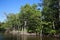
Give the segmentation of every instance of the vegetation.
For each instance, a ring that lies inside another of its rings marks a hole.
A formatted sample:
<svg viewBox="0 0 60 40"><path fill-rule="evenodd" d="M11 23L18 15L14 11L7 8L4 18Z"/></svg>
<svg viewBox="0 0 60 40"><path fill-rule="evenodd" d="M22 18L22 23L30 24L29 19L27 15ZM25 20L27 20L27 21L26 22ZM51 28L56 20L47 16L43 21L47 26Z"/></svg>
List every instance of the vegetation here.
<svg viewBox="0 0 60 40"><path fill-rule="evenodd" d="M23 27L23 29L26 28L27 30L27 32L31 32L36 33L34 32L40 33L42 29L44 35L45 34L55 34L60 33L59 29L60 30L59 24L60 26L59 21L59 16L58 9L59 11L58 5L58 1L56 0L44 0L42 4L45 4L43 6L43 10L41 12L38 8L38 5L34 4L32 5L26 4L26 5L21 7L21 11L19 13L15 14L12 13L7 15L7 18L5 22L4 23L0 23L0 28L6 28L4 29L9 28L12 30L15 28L16 30L20 29L18 30L22 30ZM39 3L39 5L40 5L40 4Z"/></svg>
<svg viewBox="0 0 60 40"><path fill-rule="evenodd" d="M58 4L59 6L58 2L59 4L58 0L44 0L43 10L42 13L44 17L44 20L42 21L48 22L46 23L51 22L47 25L44 25L44 31L43 29L44 34L46 31L47 33L52 32L52 30L56 31L54 32L52 33L56 33L55 32L57 33L57 32L60 33L58 32L60 28L59 25L59 10L58 12L59 8Z"/></svg>

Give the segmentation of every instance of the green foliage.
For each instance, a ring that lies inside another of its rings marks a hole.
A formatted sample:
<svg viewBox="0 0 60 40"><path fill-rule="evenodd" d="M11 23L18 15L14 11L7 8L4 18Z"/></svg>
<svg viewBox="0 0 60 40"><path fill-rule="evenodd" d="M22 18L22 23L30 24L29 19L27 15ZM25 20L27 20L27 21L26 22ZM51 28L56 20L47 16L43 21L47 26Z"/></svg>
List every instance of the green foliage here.
<svg viewBox="0 0 60 40"><path fill-rule="evenodd" d="M20 18L23 26L24 26L24 21L26 21L28 23L26 24L27 30L31 31L30 30L34 32L35 32L35 30L38 26L40 28L41 16L42 16L40 10L35 9L37 8L35 4L31 6L28 4L27 4L21 8ZM39 31L40 31L40 30L39 29Z"/></svg>
<svg viewBox="0 0 60 40"><path fill-rule="evenodd" d="M58 1L56 0L44 0L43 3L44 4L43 7L42 14L41 11L37 9L37 5L35 4L31 5L27 4L23 6L21 6L21 9L19 13L15 14L11 13L12 14L8 14L6 21L2 24L1 22L0 24L0 28L6 28L4 29L9 28L14 28L18 29L19 26L19 29L23 30L22 29L22 28L26 28L28 32L36 32L40 33L41 29L43 32L44 33L55 34L57 30L58 32L60 28L58 25L59 25L58 20L59 20L58 15L59 15L58 12ZM44 15L44 19L42 18ZM26 20L26 25L25 23Z"/></svg>
<svg viewBox="0 0 60 40"><path fill-rule="evenodd" d="M56 30L52 30L51 29L50 34L56 34Z"/></svg>
<svg viewBox="0 0 60 40"><path fill-rule="evenodd" d="M18 29L19 26L19 29L23 30L21 29L23 28L27 28L27 31L30 32L40 32L41 28L41 18L42 14L41 14L40 10L37 10L37 5L35 4L31 5L27 4L26 5L21 7L21 11L17 14L15 14L11 13L7 15L7 20L5 22L2 26L4 28L14 28ZM25 20L26 22L26 27L25 24ZM37 29L37 30L36 31L36 29Z"/></svg>
<svg viewBox="0 0 60 40"><path fill-rule="evenodd" d="M46 31L46 33L50 33L50 30L53 30L59 29L57 22L59 21L59 17L57 16L59 16L58 9L59 11L58 4L59 6L58 1L59 0L44 0L43 3L44 4L43 7L42 15L44 16L43 22L44 22L46 23L42 25L44 26L43 30L44 34ZM53 31L51 32L55 33ZM49 22L50 22L50 23L49 24ZM57 28L56 29L56 27L57 27Z"/></svg>

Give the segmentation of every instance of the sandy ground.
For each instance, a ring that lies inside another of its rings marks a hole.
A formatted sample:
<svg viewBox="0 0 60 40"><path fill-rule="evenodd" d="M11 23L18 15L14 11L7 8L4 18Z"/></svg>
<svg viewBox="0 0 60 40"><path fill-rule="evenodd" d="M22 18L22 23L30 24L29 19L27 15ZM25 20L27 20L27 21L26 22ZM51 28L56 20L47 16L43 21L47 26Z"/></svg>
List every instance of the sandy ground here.
<svg viewBox="0 0 60 40"><path fill-rule="evenodd" d="M14 31L14 30L9 33L14 34L21 34L24 35L22 34L27 35L36 35L36 33L28 33L25 31Z"/></svg>

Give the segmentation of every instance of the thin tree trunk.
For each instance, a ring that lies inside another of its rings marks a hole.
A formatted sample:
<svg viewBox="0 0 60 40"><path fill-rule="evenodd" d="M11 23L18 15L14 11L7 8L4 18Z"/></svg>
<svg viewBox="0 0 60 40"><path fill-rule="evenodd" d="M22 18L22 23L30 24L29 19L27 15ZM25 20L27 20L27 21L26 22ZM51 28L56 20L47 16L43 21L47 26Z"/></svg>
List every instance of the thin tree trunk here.
<svg viewBox="0 0 60 40"><path fill-rule="evenodd" d="M53 22L53 29L55 29L54 20Z"/></svg>

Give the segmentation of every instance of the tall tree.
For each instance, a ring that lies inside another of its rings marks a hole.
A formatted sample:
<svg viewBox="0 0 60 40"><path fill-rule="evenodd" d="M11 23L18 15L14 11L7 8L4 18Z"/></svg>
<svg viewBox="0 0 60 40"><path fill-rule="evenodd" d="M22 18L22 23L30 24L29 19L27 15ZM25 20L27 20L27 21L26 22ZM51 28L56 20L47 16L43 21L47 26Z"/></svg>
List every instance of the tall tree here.
<svg viewBox="0 0 60 40"><path fill-rule="evenodd" d="M43 10L42 14L43 14L45 19L43 19L47 22L51 22L52 26L51 26L54 31L54 29L58 30L60 28L58 24L59 24L59 1L57 0L44 0L43 3L44 4L43 7L44 5Z"/></svg>
<svg viewBox="0 0 60 40"><path fill-rule="evenodd" d="M28 30L28 31L35 32L38 27L39 32L41 27L40 25L41 21L40 17L41 19L41 14L40 10L37 10L37 7L34 3L31 7L29 4L24 5L26 6L22 6L21 10L20 17L22 24L23 25L24 25L24 21L26 21L26 26Z"/></svg>

